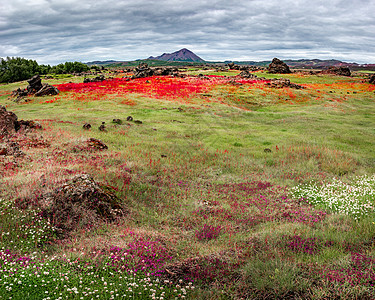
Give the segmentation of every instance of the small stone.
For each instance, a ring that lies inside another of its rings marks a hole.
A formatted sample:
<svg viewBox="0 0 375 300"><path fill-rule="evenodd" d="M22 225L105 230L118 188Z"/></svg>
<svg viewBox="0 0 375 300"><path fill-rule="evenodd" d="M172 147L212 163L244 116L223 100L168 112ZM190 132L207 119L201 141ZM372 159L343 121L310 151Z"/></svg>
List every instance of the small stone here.
<svg viewBox="0 0 375 300"><path fill-rule="evenodd" d="M86 122L83 126L84 129L87 130L88 130L92 127L91 124L87 123Z"/></svg>
<svg viewBox="0 0 375 300"><path fill-rule="evenodd" d="M106 131L106 128L104 124L106 123L104 122L101 123L103 124L99 126L99 130L102 131Z"/></svg>
<svg viewBox="0 0 375 300"><path fill-rule="evenodd" d="M108 146L101 141L101 140L93 138L91 138L87 140L87 145L92 148L95 148L101 150L108 149Z"/></svg>

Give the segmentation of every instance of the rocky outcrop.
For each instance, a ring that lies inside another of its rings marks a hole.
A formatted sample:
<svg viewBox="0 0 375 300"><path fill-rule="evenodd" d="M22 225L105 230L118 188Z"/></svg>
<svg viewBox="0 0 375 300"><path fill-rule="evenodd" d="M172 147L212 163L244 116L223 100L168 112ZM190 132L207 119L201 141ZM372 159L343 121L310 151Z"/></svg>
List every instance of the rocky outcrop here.
<svg viewBox="0 0 375 300"><path fill-rule="evenodd" d="M34 94L34 95L38 97L43 96L58 95L59 93L58 89L55 87L51 85L47 84L43 84L42 88Z"/></svg>
<svg viewBox="0 0 375 300"><path fill-rule="evenodd" d="M36 75L31 78L32 79L27 80L27 81L29 84L27 88L28 94L34 94L40 90L43 86L41 82L41 79L39 75Z"/></svg>
<svg viewBox="0 0 375 300"><path fill-rule="evenodd" d="M375 84L375 74L371 76L370 75L369 82L371 84Z"/></svg>
<svg viewBox="0 0 375 300"><path fill-rule="evenodd" d="M43 217L47 218L50 222L58 231L58 233L65 235L80 227L90 227L101 220L113 220L124 211L119 199L107 187L99 185L89 174L81 174L73 177L71 180L52 191L41 195L37 200L37 205L41 207ZM22 202L26 199L18 199L19 206L22 206Z"/></svg>
<svg viewBox="0 0 375 300"><path fill-rule="evenodd" d="M180 76L178 70L178 68L174 67L160 67L150 68L147 63L140 63L133 71L134 75L132 76L133 80L135 78L144 78L154 76Z"/></svg>
<svg viewBox="0 0 375 300"><path fill-rule="evenodd" d="M268 70L269 73L278 74L287 74L291 73L291 70L290 70L288 65L282 61L277 58L274 58L269 66L267 70Z"/></svg>
<svg viewBox="0 0 375 300"><path fill-rule="evenodd" d="M157 68L153 69L154 73L153 75L158 76L177 76L179 75L178 70L178 68L172 67L159 67Z"/></svg>
<svg viewBox="0 0 375 300"><path fill-rule="evenodd" d="M94 78L84 78L84 79L83 83L98 82L104 81L105 80L105 76L103 75L99 75L101 76L98 76Z"/></svg>
<svg viewBox="0 0 375 300"><path fill-rule="evenodd" d="M153 69L150 68L147 63L141 63L135 68L133 78L142 78L149 77L154 75L154 73Z"/></svg>
<svg viewBox="0 0 375 300"><path fill-rule="evenodd" d="M4 135L16 132L19 128L18 117L12 112L7 111L5 107L0 105L0 134Z"/></svg>
<svg viewBox="0 0 375 300"><path fill-rule="evenodd" d="M255 74L251 73L247 70L242 71L240 74L237 75L238 77L248 79L253 79L258 77Z"/></svg>
<svg viewBox="0 0 375 300"><path fill-rule="evenodd" d="M302 86L294 83L290 82L290 80L285 78L281 78L277 79L272 79L268 82L265 84L272 88L285 88L285 87L297 89L302 89L306 88Z"/></svg>
<svg viewBox="0 0 375 300"><path fill-rule="evenodd" d="M9 135L10 135L20 130L24 131L30 129L41 129L42 127L38 122L30 120L19 120L18 122L18 118L16 114L12 112L8 111L7 111L5 107L0 105L0 136Z"/></svg>
<svg viewBox="0 0 375 300"><path fill-rule="evenodd" d="M51 85L47 84L43 84L41 83L41 79L39 75L35 75L30 79L26 81L30 84L24 89L20 89L19 87L16 91L15 89L12 93L12 96L16 97L18 101L15 102L19 102L20 98L30 95L40 96L55 95L59 94L59 92L57 88Z"/></svg>
<svg viewBox="0 0 375 300"><path fill-rule="evenodd" d="M333 66L326 69L321 72L323 74L330 74L340 76L351 76L351 72L349 68L341 66L342 67L335 67Z"/></svg>

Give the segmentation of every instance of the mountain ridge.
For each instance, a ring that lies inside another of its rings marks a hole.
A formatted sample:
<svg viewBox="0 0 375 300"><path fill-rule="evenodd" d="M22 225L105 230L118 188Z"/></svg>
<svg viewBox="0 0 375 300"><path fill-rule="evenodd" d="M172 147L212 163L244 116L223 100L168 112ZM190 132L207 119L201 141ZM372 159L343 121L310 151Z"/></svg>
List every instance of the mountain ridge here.
<svg viewBox="0 0 375 300"><path fill-rule="evenodd" d="M267 67L271 62L271 60L267 61L238 61L234 60L218 61L206 61L201 58L188 49L184 48L172 53L164 53L156 57L152 56L146 59L140 59L132 61L111 60L86 62L87 65L118 66L135 65L141 62L145 62L155 66L160 65L165 65L169 63L174 64L172 65L185 63L190 64L198 64L202 63L207 64L216 64L220 65L232 62L241 65L247 65ZM324 60L320 59L285 59L284 62L293 69L323 69L331 67L348 67L353 70L358 70L363 69L375 71L375 64L361 64L354 62L345 62L334 59L328 59Z"/></svg>
<svg viewBox="0 0 375 300"><path fill-rule="evenodd" d="M204 60L188 49L187 48L183 48L179 50L172 53L164 53L161 55L156 57L150 56L148 59L154 60L171 61L194 62L205 62Z"/></svg>

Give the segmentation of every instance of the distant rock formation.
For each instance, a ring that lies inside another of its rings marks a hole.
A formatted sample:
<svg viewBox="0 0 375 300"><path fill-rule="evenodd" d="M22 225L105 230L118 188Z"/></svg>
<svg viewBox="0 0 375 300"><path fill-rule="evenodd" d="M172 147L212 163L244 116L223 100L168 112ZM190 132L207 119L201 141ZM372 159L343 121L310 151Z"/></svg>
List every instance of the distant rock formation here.
<svg viewBox="0 0 375 300"><path fill-rule="evenodd" d="M291 70L290 70L288 65L282 61L277 58L274 58L269 66L267 70L268 70L269 73L278 74L287 74L291 73Z"/></svg>
<svg viewBox="0 0 375 300"><path fill-rule="evenodd" d="M147 63L141 63L135 68L133 78L142 78L154 76L179 76L178 69L179 68L171 67L164 67L150 68Z"/></svg>
<svg viewBox="0 0 375 300"><path fill-rule="evenodd" d="M135 68L133 78L142 78L149 77L154 75L154 73L153 69L150 68L147 63L141 63Z"/></svg>
<svg viewBox="0 0 375 300"><path fill-rule="evenodd" d="M185 48L184 48L172 53L165 53L161 55L156 57L150 56L148 59L160 60L165 61L174 61L193 62L204 62L204 60L195 54L191 51Z"/></svg>
<svg viewBox="0 0 375 300"><path fill-rule="evenodd" d="M333 66L326 69L321 72L323 74L332 74L340 76L351 76L351 72L349 68L344 66L336 67Z"/></svg>
<svg viewBox="0 0 375 300"><path fill-rule="evenodd" d="M274 78L276 79L271 79L270 82L269 82L265 84L273 88L282 88L287 87L297 89L302 89L306 88L302 86L294 83L291 83L289 79L283 78L278 78L280 79Z"/></svg>
<svg viewBox="0 0 375 300"><path fill-rule="evenodd" d="M105 80L105 76L103 75L99 75L101 76L98 76L94 78L84 78L84 79L83 83L96 82L100 82Z"/></svg>
<svg viewBox="0 0 375 300"><path fill-rule="evenodd" d="M242 71L240 74L239 74L236 76L247 79L253 79L258 77L255 74L251 73L247 70Z"/></svg>

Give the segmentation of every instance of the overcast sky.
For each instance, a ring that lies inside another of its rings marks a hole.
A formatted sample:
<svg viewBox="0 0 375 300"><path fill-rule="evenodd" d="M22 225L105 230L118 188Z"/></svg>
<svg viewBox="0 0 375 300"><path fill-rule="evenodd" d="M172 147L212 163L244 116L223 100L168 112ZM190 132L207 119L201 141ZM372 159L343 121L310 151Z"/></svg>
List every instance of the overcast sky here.
<svg viewBox="0 0 375 300"><path fill-rule="evenodd" d="M183 48L188 48L203 59L211 61L238 60L270 60L274 57L285 59L318 58L323 59L338 59L349 62L368 63L375 63L375 0L217 0L21 0L0 0L0 57L22 57L35 60L43 64L55 64L67 61L120 60L133 60L173 52Z"/></svg>

